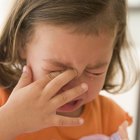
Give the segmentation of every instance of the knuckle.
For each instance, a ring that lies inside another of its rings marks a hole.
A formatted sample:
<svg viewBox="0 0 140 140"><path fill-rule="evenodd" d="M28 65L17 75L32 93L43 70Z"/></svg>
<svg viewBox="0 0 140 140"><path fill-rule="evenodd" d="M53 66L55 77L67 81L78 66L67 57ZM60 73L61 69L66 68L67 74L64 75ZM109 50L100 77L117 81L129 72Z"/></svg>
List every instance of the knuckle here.
<svg viewBox="0 0 140 140"><path fill-rule="evenodd" d="M64 120L57 118L56 118L51 121L53 126L64 126Z"/></svg>
<svg viewBox="0 0 140 140"><path fill-rule="evenodd" d="M64 94L64 93L59 96L61 96L61 100L62 102L66 102L68 99L67 94Z"/></svg>
<svg viewBox="0 0 140 140"><path fill-rule="evenodd" d="M42 87L42 82L38 81L37 81L33 84L33 88L37 89L41 89Z"/></svg>
<svg viewBox="0 0 140 140"><path fill-rule="evenodd" d="M53 79L51 75L49 74L45 77L49 80L47 81L51 81Z"/></svg>
<svg viewBox="0 0 140 140"><path fill-rule="evenodd" d="M62 80L60 78L59 82L55 82L54 84L56 88L62 87L61 86Z"/></svg>
<svg viewBox="0 0 140 140"><path fill-rule="evenodd" d="M58 125L60 126L64 126L65 124L64 120L60 119L58 121Z"/></svg>
<svg viewBox="0 0 140 140"><path fill-rule="evenodd" d="M80 87L77 87L73 89L73 94L78 94L82 93L82 92Z"/></svg>
<svg viewBox="0 0 140 140"><path fill-rule="evenodd" d="M73 125L77 123L72 119L72 121L71 119L68 123L69 125Z"/></svg>
<svg viewBox="0 0 140 140"><path fill-rule="evenodd" d="M73 126L78 125L80 124L79 121L80 120L74 120L73 119L68 123L71 125L75 125Z"/></svg>
<svg viewBox="0 0 140 140"><path fill-rule="evenodd" d="M62 126L72 126L79 125L79 121L77 120L72 120L74 119L69 120L65 121L67 120L59 119L57 123L57 125Z"/></svg>

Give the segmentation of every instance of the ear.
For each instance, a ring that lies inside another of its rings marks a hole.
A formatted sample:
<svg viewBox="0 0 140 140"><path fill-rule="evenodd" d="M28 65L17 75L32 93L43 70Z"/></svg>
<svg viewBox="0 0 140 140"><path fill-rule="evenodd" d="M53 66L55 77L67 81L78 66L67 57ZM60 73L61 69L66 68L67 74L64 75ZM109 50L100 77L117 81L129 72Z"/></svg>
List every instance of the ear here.
<svg viewBox="0 0 140 140"><path fill-rule="evenodd" d="M26 59L27 54L26 56L27 53L26 52L26 47L20 47L19 50L19 54L22 59Z"/></svg>

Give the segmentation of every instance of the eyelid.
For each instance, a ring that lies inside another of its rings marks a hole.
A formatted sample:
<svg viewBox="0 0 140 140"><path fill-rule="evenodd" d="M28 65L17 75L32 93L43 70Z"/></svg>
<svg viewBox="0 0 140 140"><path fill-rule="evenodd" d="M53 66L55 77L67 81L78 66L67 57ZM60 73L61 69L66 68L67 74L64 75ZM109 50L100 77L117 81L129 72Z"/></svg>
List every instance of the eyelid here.
<svg viewBox="0 0 140 140"><path fill-rule="evenodd" d="M50 73L54 73L57 72L61 73L65 71L65 69L59 69L53 70L54 68L49 69L51 68L46 68L42 67L43 71Z"/></svg>
<svg viewBox="0 0 140 140"><path fill-rule="evenodd" d="M104 71L105 72L100 72L98 73L86 71L86 72L95 76L100 76L104 74L106 72Z"/></svg>
<svg viewBox="0 0 140 140"><path fill-rule="evenodd" d="M64 72L65 71L66 71L66 69L64 70L60 70L50 71L50 74L54 75L58 75ZM76 69L70 69L74 71L76 78L78 75L78 73Z"/></svg>

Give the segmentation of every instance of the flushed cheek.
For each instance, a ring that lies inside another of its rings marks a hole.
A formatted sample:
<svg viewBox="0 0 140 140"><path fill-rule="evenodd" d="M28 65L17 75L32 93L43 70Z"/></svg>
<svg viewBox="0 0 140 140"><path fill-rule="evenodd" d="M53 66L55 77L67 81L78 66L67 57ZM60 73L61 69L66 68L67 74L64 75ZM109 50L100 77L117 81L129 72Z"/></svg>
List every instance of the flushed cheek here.
<svg viewBox="0 0 140 140"><path fill-rule="evenodd" d="M41 70L39 65L33 65L31 64L29 65L32 71L33 78L33 82L34 81L38 80L42 78L46 75L48 75Z"/></svg>
<svg viewBox="0 0 140 140"><path fill-rule="evenodd" d="M89 88L89 89L85 95L85 97L83 99L84 102L86 103L91 101L97 97L99 93L100 90L93 89Z"/></svg>
<svg viewBox="0 0 140 140"><path fill-rule="evenodd" d="M85 93L83 99L85 103L89 102L96 98L99 94L103 87L104 83L104 78L96 81L95 79L95 81L91 83L92 82L88 83L88 90L86 94Z"/></svg>

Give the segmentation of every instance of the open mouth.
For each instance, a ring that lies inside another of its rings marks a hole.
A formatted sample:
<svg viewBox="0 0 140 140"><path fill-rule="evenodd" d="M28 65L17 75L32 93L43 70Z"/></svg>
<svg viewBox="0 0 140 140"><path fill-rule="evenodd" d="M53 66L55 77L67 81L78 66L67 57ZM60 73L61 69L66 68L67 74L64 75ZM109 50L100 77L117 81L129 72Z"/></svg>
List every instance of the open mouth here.
<svg viewBox="0 0 140 140"><path fill-rule="evenodd" d="M78 99L80 100L77 100L71 101L58 108L58 111L63 112L70 112L76 110L74 109L78 109L77 108L81 103L82 100Z"/></svg>

